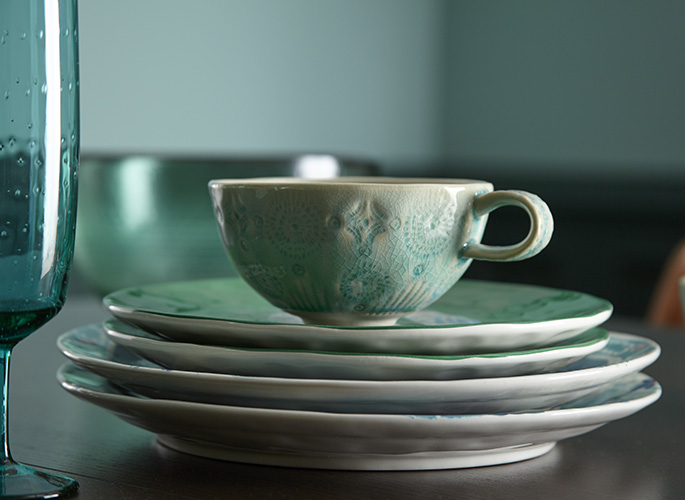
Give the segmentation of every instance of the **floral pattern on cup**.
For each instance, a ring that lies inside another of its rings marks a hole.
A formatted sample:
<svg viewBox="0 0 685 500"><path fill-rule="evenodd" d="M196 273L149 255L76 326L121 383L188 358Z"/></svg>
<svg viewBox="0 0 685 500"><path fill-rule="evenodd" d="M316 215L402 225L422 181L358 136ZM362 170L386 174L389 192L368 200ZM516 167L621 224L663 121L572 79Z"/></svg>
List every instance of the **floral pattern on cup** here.
<svg viewBox="0 0 685 500"><path fill-rule="evenodd" d="M320 209L288 193L284 196L279 196L267 205L267 209L264 214L263 235L278 252L289 259L305 259L313 253L321 250L323 242L328 238L328 228L320 223ZM253 219L261 216L251 213Z"/></svg>
<svg viewBox="0 0 685 500"><path fill-rule="evenodd" d="M452 235L456 210L456 205L450 202L446 193L440 192L435 196L427 199L424 208L405 217L404 221L400 220L400 224L405 233L404 241L409 252L422 259L427 259L442 253L453 240Z"/></svg>
<svg viewBox="0 0 685 500"><path fill-rule="evenodd" d="M361 257L370 255L371 253L375 238L388 230L387 223L387 215L380 205L369 200L360 200L355 206L351 207L350 211L344 214L337 216L344 220L344 229L354 237L355 249L355 254Z"/></svg>

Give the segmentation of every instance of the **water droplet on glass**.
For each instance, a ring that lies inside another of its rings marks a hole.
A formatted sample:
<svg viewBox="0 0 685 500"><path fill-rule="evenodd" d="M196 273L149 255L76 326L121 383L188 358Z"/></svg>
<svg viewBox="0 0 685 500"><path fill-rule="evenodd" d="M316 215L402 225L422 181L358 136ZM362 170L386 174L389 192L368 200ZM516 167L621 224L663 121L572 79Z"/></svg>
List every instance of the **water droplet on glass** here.
<svg viewBox="0 0 685 500"><path fill-rule="evenodd" d="M14 191L14 197L17 198L21 198L22 194L20 189L18 189Z"/></svg>
<svg viewBox="0 0 685 500"><path fill-rule="evenodd" d="M27 125L27 127L29 130L33 128L33 123L31 122L30 121Z"/></svg>
<svg viewBox="0 0 685 500"><path fill-rule="evenodd" d="M34 163L37 167L41 167L43 164L42 160L39 158L37 158Z"/></svg>
<svg viewBox="0 0 685 500"><path fill-rule="evenodd" d="M19 165L23 165L25 161L23 156L20 155L17 159L17 164Z"/></svg>
<svg viewBox="0 0 685 500"><path fill-rule="evenodd" d="M4 92L4 96L5 100L8 100L10 96L10 92L11 91L7 90Z"/></svg>
<svg viewBox="0 0 685 500"><path fill-rule="evenodd" d="M4 239L8 237L8 235L7 231L1 231L0 234L0 238L3 238Z"/></svg>
<svg viewBox="0 0 685 500"><path fill-rule="evenodd" d="M32 149L37 145L35 144L37 144L35 140L30 140L28 144L29 144L29 148Z"/></svg>
<svg viewBox="0 0 685 500"><path fill-rule="evenodd" d="M11 148L16 143L16 139L14 137L10 137L9 142L8 140L8 144Z"/></svg>
<svg viewBox="0 0 685 500"><path fill-rule="evenodd" d="M31 89L30 88L25 91L25 96L30 96L31 92Z"/></svg>
<svg viewBox="0 0 685 500"><path fill-rule="evenodd" d="M16 79L16 83L19 84L21 81L20 77L17 77Z"/></svg>
<svg viewBox="0 0 685 500"><path fill-rule="evenodd" d="M38 35L40 39L43 39L44 35L44 31L42 30L40 30L39 35Z"/></svg>
<svg viewBox="0 0 685 500"><path fill-rule="evenodd" d="M43 83L42 88L41 86L41 91L43 94L47 94L48 88L48 87L47 83Z"/></svg>
<svg viewBox="0 0 685 500"><path fill-rule="evenodd" d="M20 39L23 40L27 38L27 32L22 32L20 35Z"/></svg>

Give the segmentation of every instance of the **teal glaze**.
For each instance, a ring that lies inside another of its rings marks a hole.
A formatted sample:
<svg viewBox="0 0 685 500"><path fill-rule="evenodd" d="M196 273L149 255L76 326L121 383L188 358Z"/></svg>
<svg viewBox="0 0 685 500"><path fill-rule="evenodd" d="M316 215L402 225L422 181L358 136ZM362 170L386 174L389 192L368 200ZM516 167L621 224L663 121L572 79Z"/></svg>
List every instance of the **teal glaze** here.
<svg viewBox="0 0 685 500"><path fill-rule="evenodd" d="M589 346L605 342L609 336L609 332L601 328L592 328L576 336L551 345L535 349L531 348L513 351L459 355L427 355L392 353L384 353L380 355L376 353L364 353L295 349L269 349L273 352L319 354L323 355L357 357L388 357L452 361L474 358L494 359L499 358L524 356L535 353L542 353L565 349L571 347ZM128 335L159 342L170 342L157 335L146 331L116 319L111 318L103 322L107 329L116 331ZM103 326L97 325L90 325L82 328L89 335L95 335L95 332L101 332ZM265 348L243 348L231 348L242 351L259 353L264 352ZM216 346L217 349L227 349L223 346Z"/></svg>
<svg viewBox="0 0 685 500"><path fill-rule="evenodd" d="M114 346L104 333L102 325L94 324L78 328L64 334L60 338L60 344L62 348L78 354L79 356L110 360L116 362L136 366L156 367L160 368L158 364L143 358L125 348L119 347L113 350ZM583 358L567 365L552 373L577 372L583 370L597 369L628 362L651 356L656 352L660 352L660 347L650 340L638 336L620 335L612 335L605 346ZM464 359L475 356L427 356L388 354L382 356L444 360L451 360ZM477 357L495 357L520 356L536 351L529 351L501 353L486 355L480 355ZM372 354L317 352L321 354L359 356L375 356ZM586 338L595 340L597 332L587 332ZM560 348L556 347L548 349L542 349L538 352Z"/></svg>
<svg viewBox="0 0 685 500"><path fill-rule="evenodd" d="M98 327L111 341L167 368L186 371L221 373L250 376L371 380L447 380L490 377L500 377L553 372L603 348L610 341L608 332L600 328L593 328L578 335L549 345L519 350L501 349L497 352L474 349L473 354L460 354L455 350L448 355L432 355L324 350L326 345L313 345L311 350L302 345L288 349L278 349L265 342L262 348L203 344L201 338L195 343L174 341L111 318ZM431 344L424 331L419 334Z"/></svg>
<svg viewBox="0 0 685 500"><path fill-rule="evenodd" d="M140 397L109 384L107 380L68 363L60 368L57 377L63 388L73 395L105 409L132 425L157 434L165 446L209 458L261 464L322 469L369 470L417 470L473 467L522 460L532 456L509 456L511 450L526 450L532 443L545 443L542 453L549 451L555 442L584 434L590 430L641 410L658 400L661 390L656 382L648 389L649 377L639 372L605 386L613 398L605 402L597 398L594 406L583 406L573 403L549 410L529 411L520 408L505 415L489 413L465 415L459 412L444 414L431 413L435 418L415 416L415 411L398 414L370 414L296 411L197 403ZM230 453L236 447L251 452L250 458ZM447 453L450 461L435 464L436 452L442 457ZM507 457L500 455L505 446ZM195 443L192 449L183 443ZM274 456L275 447L280 455Z"/></svg>
<svg viewBox="0 0 685 500"><path fill-rule="evenodd" d="M613 310L610 302L585 293L536 286L473 280L461 280L449 291L426 309L406 316L400 319L393 329L438 328L485 324L512 324L519 325L593 316ZM213 319L227 321L260 324L297 324L302 322L299 318L284 313L264 299L239 278L215 279L159 284L123 289L105 296L104 303L108 307L181 318ZM352 327L373 330L377 327ZM333 329L345 329L345 327L329 327Z"/></svg>
<svg viewBox="0 0 685 500"><path fill-rule="evenodd" d="M236 181L211 181L210 187L222 239L235 268L250 285L275 306L303 318L306 323L356 326L393 325L401 316L426 307L440 297L459 280L473 259L508 261L533 257L548 244L553 228L551 214L545 204L534 195L518 191L493 191L493 185L483 181L357 178L334 181L298 181L283 178ZM523 208L531 218L531 229L528 237L516 245L497 247L480 245L489 212L507 204Z"/></svg>
<svg viewBox="0 0 685 500"><path fill-rule="evenodd" d="M71 495L78 489L78 483L73 479L33 468L15 461L10 450L9 397L11 352L16 344L48 322L59 312L65 302L74 248L80 139L77 0L1 0L0 5L0 140L0 475L0 499L56 498Z"/></svg>
<svg viewBox="0 0 685 500"><path fill-rule="evenodd" d="M569 420L582 419L582 413L598 412L610 414L611 410L606 406L617 404L622 405L638 403L644 399L644 406L655 402L661 395L662 389L658 382L645 373L638 372L629 374L622 378L608 383L589 395L556 405L533 410L524 408L494 413L463 413L429 414L409 413L389 414L377 413L363 414L335 412L335 416L341 421L351 420L362 426L365 419L381 418L396 424L401 421L423 420L437 422L455 420L472 421L474 425L478 425L485 418L502 420L499 432L504 432L508 425L535 415L541 420L546 422L546 427L552 427L555 419L559 421L567 413ZM65 389L78 395L79 390L91 391L104 395L115 395L133 399L148 399L111 383L105 378L68 362L59 369L57 378ZM304 415L290 410L248 407L252 413L270 412L284 417L288 415L299 417ZM181 401L186 405L196 405L191 401ZM224 407L230 409L231 405L216 405L220 408ZM639 411L641 405L633 411ZM334 434L336 429L330 429ZM355 428L350 424L349 429ZM148 400L155 402L154 398Z"/></svg>
<svg viewBox="0 0 685 500"><path fill-rule="evenodd" d="M70 331L60 336L57 345L67 358L75 363L141 395L155 398L278 409L350 413L404 414L416 412L424 415L494 413L524 410L547 410L591 394L612 382L636 372L654 361L658 355L658 345L631 335L613 334L608 344L614 344L613 355L602 355L601 349L574 363L548 373L526 374L491 378L405 379L399 375L391 380L333 379L315 374L311 377L254 376L166 369L110 341L104 331L85 327Z"/></svg>
<svg viewBox="0 0 685 500"><path fill-rule="evenodd" d="M517 244L498 247L480 244L479 240L473 239L463 248L462 255L467 258L494 261L518 261L527 259L536 255L545 248L551 239L554 225L552 216L546 204L538 196L522 191L509 190L482 194L476 198L473 205L476 218L483 219L492 211L504 206L515 206L524 210L530 218L530 230L526 238Z"/></svg>
<svg viewBox="0 0 685 500"><path fill-rule="evenodd" d="M662 389L658 381L643 373L634 373L607 385L588 395L560 405L551 407L544 410L546 412L580 409L586 410L612 404L623 404L637 400L660 397ZM440 419L458 419L473 418L474 415L465 414L461 415L422 415L418 414L409 416L410 418L435 420ZM492 415L503 417L514 414L514 412L504 412Z"/></svg>

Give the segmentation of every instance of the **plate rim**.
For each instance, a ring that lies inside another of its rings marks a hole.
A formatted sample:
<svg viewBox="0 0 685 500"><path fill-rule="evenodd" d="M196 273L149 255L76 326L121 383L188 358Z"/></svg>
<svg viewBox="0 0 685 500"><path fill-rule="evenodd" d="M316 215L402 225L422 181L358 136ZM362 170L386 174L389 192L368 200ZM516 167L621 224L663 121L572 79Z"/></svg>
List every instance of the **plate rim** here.
<svg viewBox="0 0 685 500"><path fill-rule="evenodd" d="M598 366L576 370L527 375L486 378L444 380L363 380L317 379L249 376L167 369L159 367L134 366L119 362L75 353L65 346L65 341L82 330L74 329L59 336L57 343L59 348L70 361L101 376L115 378L121 383L135 384L135 380L147 377L156 380L162 379L167 386L175 380L179 386L201 384L207 388L204 396L212 396L219 387L222 392L230 390L238 398L257 398L272 405L279 400L279 391L299 392L300 397L292 399L296 404L313 406L322 404L318 396L324 390L329 396L328 402L332 405L357 405L361 404L352 395L361 393L384 394L383 398L378 397L377 402L391 407L409 393L421 395L417 400L405 401L405 404L426 405L450 404L457 405L481 404L483 391L492 391L518 394L518 399L558 396L576 391L578 397L591 392L602 386L641 370L653 363L660 355L660 346L650 339L636 335L613 333L614 337L645 343L652 349L639 357L605 366ZM458 390L459 398L447 402L442 400L446 394L455 394ZM493 398L489 401L507 401L512 398ZM550 385L554 385L554 391L549 390ZM149 382L147 388L154 389Z"/></svg>
<svg viewBox="0 0 685 500"><path fill-rule="evenodd" d="M448 330L464 328L490 327L497 326L516 327L520 326L527 327L539 324L547 324L559 322L579 322L592 318L607 318L612 314L614 307L610 301L584 292L568 290L532 284L503 282L487 280L465 279L460 280L456 283L473 283L500 286L522 287L559 292L573 292L598 302L591 312L578 316L545 320L540 320L505 322L484 322L473 324L429 325L395 325L391 327L383 326L348 326L252 321L233 319L205 317L197 315L183 314L176 314L156 311L143 311L132 306L126 306L111 302L116 296L129 290L170 285L181 285L185 283L195 283L229 281L237 283L244 283L240 278L231 277L200 280L192 280L127 287L110 293L103 297L102 302L105 308L115 315L131 317L138 315L147 315L165 318L179 319L204 322L215 322L257 327L272 326L289 329L294 328L312 330L356 332L367 332L372 331L376 334L406 330Z"/></svg>

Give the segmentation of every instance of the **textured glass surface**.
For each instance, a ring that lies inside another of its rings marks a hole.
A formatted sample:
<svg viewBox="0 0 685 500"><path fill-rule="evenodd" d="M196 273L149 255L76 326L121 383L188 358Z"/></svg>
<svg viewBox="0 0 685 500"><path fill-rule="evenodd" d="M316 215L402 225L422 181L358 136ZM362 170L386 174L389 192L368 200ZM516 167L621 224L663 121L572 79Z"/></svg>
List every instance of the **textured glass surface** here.
<svg viewBox="0 0 685 500"><path fill-rule="evenodd" d="M73 253L76 210L76 189L79 143L78 44L76 0L1 0L0 5L0 344L4 377L2 430L4 455L0 469L0 497L5 498L50 498L76 490L76 483L69 479L50 475L12 462L7 434L7 394L10 352L14 345L53 317L63 305Z"/></svg>

